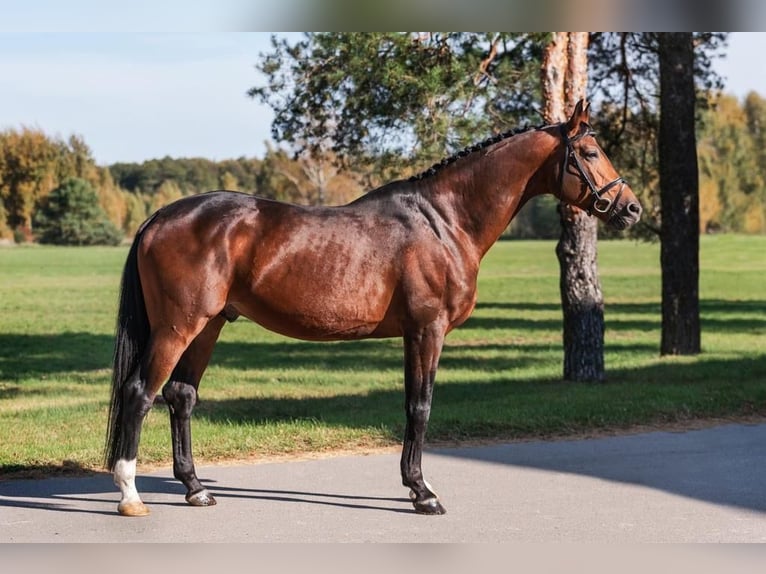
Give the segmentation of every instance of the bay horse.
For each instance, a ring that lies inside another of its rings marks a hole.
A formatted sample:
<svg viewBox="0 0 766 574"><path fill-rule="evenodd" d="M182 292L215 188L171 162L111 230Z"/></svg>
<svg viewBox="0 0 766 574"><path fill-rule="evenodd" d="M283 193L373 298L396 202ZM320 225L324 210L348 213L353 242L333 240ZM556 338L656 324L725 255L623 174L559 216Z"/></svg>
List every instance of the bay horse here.
<svg viewBox="0 0 766 574"><path fill-rule="evenodd" d="M158 210L138 230L127 257L121 284L105 459L121 492L118 513L132 517L149 514L135 486L136 461L142 423L160 389L170 411L174 476L187 487L186 501L193 506L210 506L217 502L197 478L192 456L190 418L200 381L224 323L242 316L284 336L319 341L403 337L406 427L401 458L401 477L418 514L444 514L444 507L422 474L421 457L431 407L433 386L445 335L468 319L477 301L477 277L480 261L522 206L532 197L547 192L592 214L613 228L623 229L639 221L642 209L629 185L618 174L594 138L587 107L580 100L567 122L507 133L462 151L418 176L384 185L344 206L307 208L241 193L218 191L186 197Z"/></svg>

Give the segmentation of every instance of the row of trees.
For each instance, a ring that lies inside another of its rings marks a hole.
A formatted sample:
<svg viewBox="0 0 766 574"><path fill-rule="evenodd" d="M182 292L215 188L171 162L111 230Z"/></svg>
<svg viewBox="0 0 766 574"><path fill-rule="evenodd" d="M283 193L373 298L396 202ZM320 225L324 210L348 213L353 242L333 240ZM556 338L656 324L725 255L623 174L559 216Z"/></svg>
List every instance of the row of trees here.
<svg viewBox="0 0 766 574"><path fill-rule="evenodd" d="M305 151L297 157L282 148L270 147L262 159L246 158L216 162L205 159L157 159L139 163L117 163L107 167L97 166L85 141L74 135L66 140L48 136L39 129L22 128L0 131L0 239L49 240L36 231L35 215L46 205L49 194L71 177L87 181L104 215L118 233L130 237L150 212L182 196L217 189L238 190L302 204L337 204L347 202L392 175L390 165L381 167L381 160L356 164L353 169L340 167L329 149L319 159ZM708 105L700 112L697 132L700 191L700 224L702 232L766 233L766 99L752 91L742 102L730 95L711 95ZM632 232L650 234L659 227L659 195L656 151L646 142L656 146L656 135L645 132L638 121L631 122L609 152L622 174L633 183L647 207L646 226ZM507 234L523 238L556 238L560 231L556 202L546 195L533 201L517 216ZM615 139L623 117L621 108L603 106L593 117L605 146ZM418 171L433 158L399 163L399 177ZM650 116L651 123L658 125L656 116ZM598 233L609 234L602 226Z"/></svg>
<svg viewBox="0 0 766 574"><path fill-rule="evenodd" d="M0 132L0 239L13 238L17 241L27 241L33 239L52 240L47 233L37 233L37 226L40 222L44 228L52 221L68 215L73 220L83 216L83 205L94 204L97 209L88 209L85 227L106 229L107 222L113 227L110 237L135 228L145 218L147 209L141 198L126 191L116 184L108 168L97 166L86 143L76 135L65 139L47 136L42 130L23 127L19 130L11 129ZM77 234L79 244L99 242L103 234L95 230L93 239L87 239L88 230L81 230ZM66 184L73 181L80 182L73 192Z"/></svg>
<svg viewBox="0 0 766 574"><path fill-rule="evenodd" d="M357 176L339 171L330 161L310 162L301 157L295 158L282 149L269 148L263 159L245 158L215 162L203 158L183 159L162 158L141 163L119 163L106 167L97 166L90 150L81 138L72 136L66 140L46 135L42 130L25 128L0 131L0 239L72 244L115 243L115 237L131 236L146 217L157 209L183 196L218 189L255 192L266 197L303 204L337 204L349 201L364 192Z"/></svg>

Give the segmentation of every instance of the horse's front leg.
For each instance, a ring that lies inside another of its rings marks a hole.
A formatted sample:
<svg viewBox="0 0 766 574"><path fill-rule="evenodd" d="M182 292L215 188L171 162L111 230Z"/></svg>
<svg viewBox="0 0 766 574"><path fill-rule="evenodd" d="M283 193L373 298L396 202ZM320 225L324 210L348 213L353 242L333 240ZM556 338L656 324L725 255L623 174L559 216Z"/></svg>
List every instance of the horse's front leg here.
<svg viewBox="0 0 766 574"><path fill-rule="evenodd" d="M423 476L421 464L423 446L431 409L433 387L444 338L444 329L433 326L404 335L405 363L405 395L406 425L401 462L401 471L403 484L411 489L410 494L416 513L438 515L446 512L435 493Z"/></svg>

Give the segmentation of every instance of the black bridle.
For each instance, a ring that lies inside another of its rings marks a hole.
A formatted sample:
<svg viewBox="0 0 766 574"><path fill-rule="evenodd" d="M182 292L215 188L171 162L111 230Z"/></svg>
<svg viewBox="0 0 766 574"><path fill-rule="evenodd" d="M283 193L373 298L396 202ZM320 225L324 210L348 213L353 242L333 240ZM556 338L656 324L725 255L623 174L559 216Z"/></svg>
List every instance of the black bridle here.
<svg viewBox="0 0 766 574"><path fill-rule="evenodd" d="M599 189L597 187L583 168L578 158L573 145L575 142L586 136L595 134L595 132L589 127L572 138L568 138L566 124L562 124L560 128L561 135L566 147L566 151L560 175L560 180L559 185L560 191L559 196L563 196L563 180L569 164L570 157L580 175L587 185L593 198L593 200L586 211L591 216L594 210L599 213L609 215L617 205L619 199L623 192L626 182L623 178L619 177L614 180L609 182ZM606 198L602 197L605 193L619 184L621 184L614 198Z"/></svg>

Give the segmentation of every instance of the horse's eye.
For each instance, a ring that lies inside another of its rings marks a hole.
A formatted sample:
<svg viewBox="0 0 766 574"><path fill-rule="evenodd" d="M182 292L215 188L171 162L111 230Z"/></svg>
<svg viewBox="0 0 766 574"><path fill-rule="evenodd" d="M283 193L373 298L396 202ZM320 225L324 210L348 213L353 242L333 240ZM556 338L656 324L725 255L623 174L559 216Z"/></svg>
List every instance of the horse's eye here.
<svg viewBox="0 0 766 574"><path fill-rule="evenodd" d="M599 155L597 150L591 150L585 150L581 153L586 160L590 160L597 159Z"/></svg>

